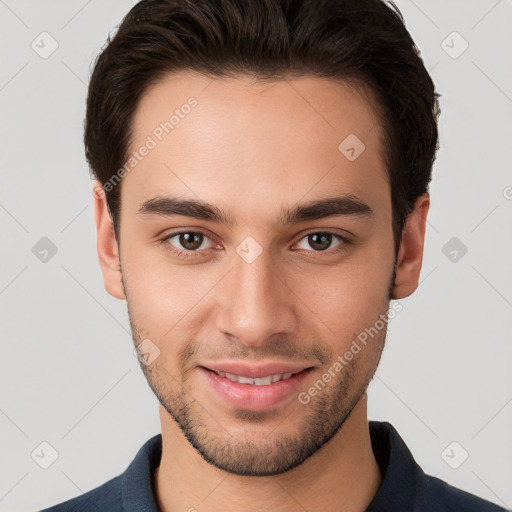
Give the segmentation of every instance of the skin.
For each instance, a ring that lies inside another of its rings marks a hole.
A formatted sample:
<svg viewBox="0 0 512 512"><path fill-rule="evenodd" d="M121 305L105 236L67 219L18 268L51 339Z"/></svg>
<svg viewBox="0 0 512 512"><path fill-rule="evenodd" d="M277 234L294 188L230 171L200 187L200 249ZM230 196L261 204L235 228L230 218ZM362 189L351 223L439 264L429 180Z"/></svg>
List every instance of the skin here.
<svg viewBox="0 0 512 512"><path fill-rule="evenodd" d="M295 396L271 409L259 412L238 410L222 401L201 375L198 365L207 360L277 361L304 361L313 367L301 389L307 390L344 354L358 334L374 324L389 308L389 292L395 300L409 296L419 285L429 195L419 197L403 231L399 254L394 255L390 184L383 161L382 136L371 97L341 82L317 77L292 78L261 84L247 77L213 78L186 71L169 76L146 91L138 106L133 125L132 151L141 146L155 127L194 95L199 104L122 180L119 247L103 194L95 194L95 209L99 259L107 292L127 302L135 345L148 338L161 353L149 366L140 364L149 383L159 400L163 445L161 464L153 480L161 511L253 511L328 510L363 511L378 491L382 476L372 452L367 417L367 387L377 367L386 336L385 327L306 405ZM283 211L313 200L350 193L373 208L373 216L339 216L283 225L276 223ZM209 220L137 213L143 202L157 195L203 200L229 213L237 223L231 227ZM205 239L188 260L171 252L172 248L187 251L180 237L160 241L178 231L206 233ZM350 162L337 147L352 132L367 146L357 159ZM249 264L235 250L247 236L252 236L262 248L261 254ZM348 236L354 242L337 251L343 242L333 236L322 251L306 235L325 232Z"/></svg>

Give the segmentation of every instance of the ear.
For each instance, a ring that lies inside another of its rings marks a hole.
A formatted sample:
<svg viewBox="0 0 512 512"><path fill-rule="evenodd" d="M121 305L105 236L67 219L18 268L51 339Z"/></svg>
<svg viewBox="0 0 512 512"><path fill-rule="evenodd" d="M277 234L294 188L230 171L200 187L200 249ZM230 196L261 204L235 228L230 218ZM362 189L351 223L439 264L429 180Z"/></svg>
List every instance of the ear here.
<svg viewBox="0 0 512 512"><path fill-rule="evenodd" d="M101 184L96 180L93 187L94 205L94 211L97 233L97 248L99 261L103 276L104 284L105 288L110 295L121 300L126 300L125 293L121 278L121 269L118 244L116 239L112 220L108 209L105 192Z"/></svg>
<svg viewBox="0 0 512 512"><path fill-rule="evenodd" d="M396 270L395 280L392 291L392 299L399 299L407 297L413 293L417 288L422 264L427 215L430 204L428 192L418 197L413 210L408 217L402 232L402 239L400 248L397 255Z"/></svg>

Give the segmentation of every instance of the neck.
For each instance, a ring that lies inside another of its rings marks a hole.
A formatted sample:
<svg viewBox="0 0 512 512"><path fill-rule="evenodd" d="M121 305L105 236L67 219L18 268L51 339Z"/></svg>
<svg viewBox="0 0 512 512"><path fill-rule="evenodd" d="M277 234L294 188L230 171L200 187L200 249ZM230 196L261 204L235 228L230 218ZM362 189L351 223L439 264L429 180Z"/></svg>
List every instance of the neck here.
<svg viewBox="0 0 512 512"><path fill-rule="evenodd" d="M363 394L350 416L334 437L301 465L286 473L269 477L249 477L230 474L207 463L190 444L170 415L160 405L160 414L162 430L162 454L160 466L154 477L155 493L162 512L170 512L192 510L206 510L210 512L245 510L250 505L253 510L289 511L295 509L318 510L337 510L345 512L361 512L365 510L378 490L381 480L381 474L372 450L367 417L367 395Z"/></svg>

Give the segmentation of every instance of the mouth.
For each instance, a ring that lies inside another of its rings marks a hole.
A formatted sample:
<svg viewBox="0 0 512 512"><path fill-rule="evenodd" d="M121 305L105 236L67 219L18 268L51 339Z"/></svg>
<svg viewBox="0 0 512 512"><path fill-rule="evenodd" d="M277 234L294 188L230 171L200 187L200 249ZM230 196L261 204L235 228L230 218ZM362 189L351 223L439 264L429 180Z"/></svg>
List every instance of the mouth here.
<svg viewBox="0 0 512 512"><path fill-rule="evenodd" d="M238 375L226 372L213 370L203 367L206 370L214 373L233 382L246 385L267 386L282 381L288 380L293 376L311 369L312 368L307 368L294 372L290 372L278 374L273 374L254 378L241 375Z"/></svg>
<svg viewBox="0 0 512 512"><path fill-rule="evenodd" d="M200 374L203 376L206 389L212 390L215 401L220 400L220 404L238 409L257 411L268 410L292 401L299 393L305 380L313 369L313 367L298 369L294 372L274 373L253 377L215 370L199 365Z"/></svg>

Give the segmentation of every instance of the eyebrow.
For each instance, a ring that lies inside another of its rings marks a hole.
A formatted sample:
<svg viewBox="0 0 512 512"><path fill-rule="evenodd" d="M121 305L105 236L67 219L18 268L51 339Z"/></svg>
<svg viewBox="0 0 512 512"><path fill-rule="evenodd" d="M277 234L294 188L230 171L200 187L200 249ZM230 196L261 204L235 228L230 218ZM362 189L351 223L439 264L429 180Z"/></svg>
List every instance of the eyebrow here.
<svg viewBox="0 0 512 512"><path fill-rule="evenodd" d="M351 216L369 218L374 217L374 210L367 204L352 194L342 196L319 199L282 211L277 224L286 225L308 220L314 220L340 216ZM229 227L234 227L236 222L233 216L215 206L205 202L193 199L182 200L174 197L168 197L156 196L143 202L139 209L138 213L143 214L167 216L179 215L223 224Z"/></svg>

